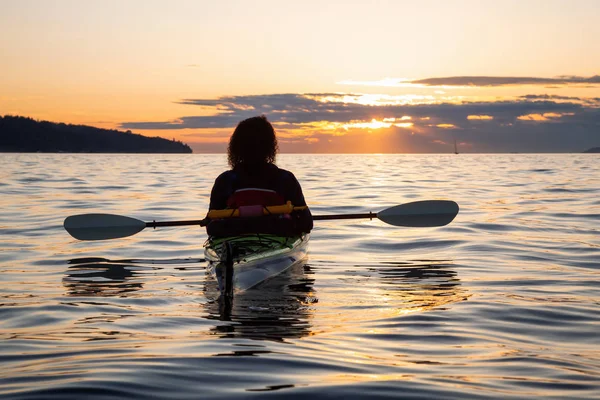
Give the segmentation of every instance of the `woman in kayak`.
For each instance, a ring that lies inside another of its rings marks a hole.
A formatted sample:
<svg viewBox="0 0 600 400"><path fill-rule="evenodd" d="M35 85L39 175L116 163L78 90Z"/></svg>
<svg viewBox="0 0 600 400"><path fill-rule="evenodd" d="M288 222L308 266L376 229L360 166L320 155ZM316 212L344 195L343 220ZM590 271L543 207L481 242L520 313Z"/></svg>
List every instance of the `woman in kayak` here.
<svg viewBox="0 0 600 400"><path fill-rule="evenodd" d="M231 169L218 176L211 191L210 210L231 209L250 206L274 206L291 202L294 207L306 205L300 184L292 173L278 167L274 164L278 147L275 130L265 116L257 116L241 121L237 126L230 139L228 149L228 161ZM212 236L230 236L248 233L268 233L289 236L310 232L313 227L313 219L307 206L303 211L295 211L290 214L271 215L263 217L214 219L207 226L207 233Z"/></svg>

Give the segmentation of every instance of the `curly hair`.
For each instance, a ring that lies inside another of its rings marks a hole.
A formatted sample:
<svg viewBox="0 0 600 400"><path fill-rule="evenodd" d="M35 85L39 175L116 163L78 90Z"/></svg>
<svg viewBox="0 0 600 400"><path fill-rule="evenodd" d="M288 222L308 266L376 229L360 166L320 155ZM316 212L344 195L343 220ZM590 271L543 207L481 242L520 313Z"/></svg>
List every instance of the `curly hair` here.
<svg viewBox="0 0 600 400"><path fill-rule="evenodd" d="M278 144L274 128L264 115L244 119L238 124L230 138L228 149L228 161L230 166L234 169L243 165L250 168L267 163L274 163L278 149Z"/></svg>

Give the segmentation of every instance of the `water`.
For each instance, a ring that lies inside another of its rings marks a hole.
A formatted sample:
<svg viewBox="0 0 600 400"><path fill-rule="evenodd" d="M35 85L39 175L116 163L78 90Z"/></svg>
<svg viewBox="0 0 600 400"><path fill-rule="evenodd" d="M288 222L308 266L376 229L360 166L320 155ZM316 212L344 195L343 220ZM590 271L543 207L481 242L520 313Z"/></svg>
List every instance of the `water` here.
<svg viewBox="0 0 600 400"><path fill-rule="evenodd" d="M452 199L462 207L456 221L444 228L395 228L376 221L323 221L315 224L306 264L236 297L230 318L223 314L215 298L214 281L206 276L202 247L206 234L200 227L149 229L131 237L113 241L77 242L61 228L65 216L102 211L151 221L203 218L207 206L210 187L227 162L223 155L136 155L0 154L0 397L15 399L44 398L246 398L256 396L351 398L355 397L454 398L600 398L600 171L598 155L281 155L278 164L295 172L314 214L369 212L420 199Z"/></svg>

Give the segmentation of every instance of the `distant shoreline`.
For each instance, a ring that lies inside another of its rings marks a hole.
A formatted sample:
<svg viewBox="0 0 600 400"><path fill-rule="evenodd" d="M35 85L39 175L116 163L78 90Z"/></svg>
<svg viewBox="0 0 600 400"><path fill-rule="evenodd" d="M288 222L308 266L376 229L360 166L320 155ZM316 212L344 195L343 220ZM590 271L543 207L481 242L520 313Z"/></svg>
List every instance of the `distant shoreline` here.
<svg viewBox="0 0 600 400"><path fill-rule="evenodd" d="M141 151L134 151L130 152L122 151L109 151L105 152L97 151L82 151L78 152L60 151L15 151L7 150L0 148L0 154L53 154L76 155L81 154L92 155L96 154L101 155L109 155L113 154L115 155L138 154L166 154L164 155L173 154L222 154L220 153L204 153L182 152L171 152L149 151L139 152Z"/></svg>
<svg viewBox="0 0 600 400"><path fill-rule="evenodd" d="M161 137L149 137L127 131L111 130L82 125L76 125L35 120L27 117L6 115L0 117L0 153L92 154L188 154L193 153L192 147L179 141L166 139ZM600 147L594 147L581 152L516 152L464 153L458 154L450 153L361 153L357 152L341 153L308 153L280 152L280 154L386 154L427 155L444 154L458 157L470 154L600 154ZM219 153L201 151L196 154L226 154L225 150Z"/></svg>
<svg viewBox="0 0 600 400"><path fill-rule="evenodd" d="M109 130L83 125L75 125L45 121L39 121L26 117L5 115L4 117L0 116L0 152L11 153L50 153L97 154L137 154L141 153L164 154L172 154L193 153L192 149L186 144L179 141L165 139L160 137L148 137L128 131Z"/></svg>

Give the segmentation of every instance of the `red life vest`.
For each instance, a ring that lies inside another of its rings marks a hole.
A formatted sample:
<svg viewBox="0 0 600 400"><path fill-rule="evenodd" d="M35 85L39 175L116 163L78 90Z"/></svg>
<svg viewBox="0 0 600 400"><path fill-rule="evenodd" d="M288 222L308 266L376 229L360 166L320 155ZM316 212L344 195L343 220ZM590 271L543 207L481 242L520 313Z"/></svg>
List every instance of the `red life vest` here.
<svg viewBox="0 0 600 400"><path fill-rule="evenodd" d="M228 198L227 205L228 208L237 208L245 206L254 206L258 205L263 206L272 206L285 204L285 200L283 196L272 190L255 188L246 188L237 190Z"/></svg>
<svg viewBox="0 0 600 400"><path fill-rule="evenodd" d="M285 204L284 197L274 191L269 189L249 188L236 190L229 198L227 204L230 209L238 209L240 217L251 217L262 216L264 207L280 205Z"/></svg>
<svg viewBox="0 0 600 400"><path fill-rule="evenodd" d="M285 198L273 190L253 188L238 189L228 198L227 205L231 210L238 209L240 218L221 218L213 219L207 226L207 233L211 236L222 237L242 235L250 233L262 233L279 235L284 236L292 236L303 232L296 227L298 219L294 219L290 214L282 214L264 215L264 207L281 205L285 204ZM311 225L307 232L312 228L312 220Z"/></svg>

